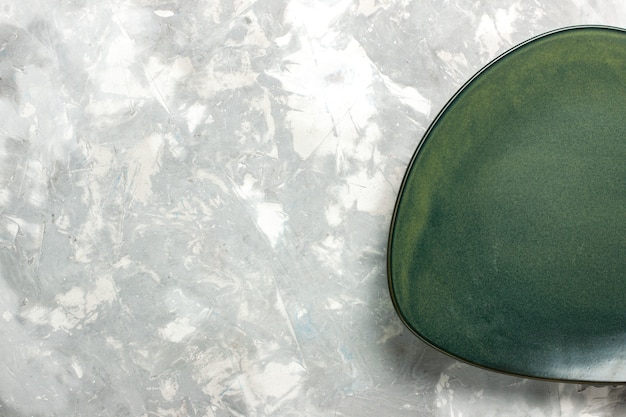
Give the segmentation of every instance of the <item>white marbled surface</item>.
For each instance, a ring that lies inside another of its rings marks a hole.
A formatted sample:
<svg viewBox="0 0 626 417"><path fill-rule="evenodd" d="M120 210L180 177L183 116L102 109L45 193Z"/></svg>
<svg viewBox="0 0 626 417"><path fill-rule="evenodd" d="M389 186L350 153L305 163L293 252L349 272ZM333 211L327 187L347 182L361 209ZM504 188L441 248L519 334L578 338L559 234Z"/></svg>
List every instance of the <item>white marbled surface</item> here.
<svg viewBox="0 0 626 417"><path fill-rule="evenodd" d="M444 103L469 77L498 54L535 35L560 27L588 23L626 26L626 4L621 1L564 0L496 1L360 0L350 1L276 0L241 1L125 0L6 0L0 8L0 416L446 416L594 417L626 415L626 388L551 383L504 376L457 363L421 343L402 326L389 300L385 271L386 240L395 197L408 162L423 133Z"/></svg>

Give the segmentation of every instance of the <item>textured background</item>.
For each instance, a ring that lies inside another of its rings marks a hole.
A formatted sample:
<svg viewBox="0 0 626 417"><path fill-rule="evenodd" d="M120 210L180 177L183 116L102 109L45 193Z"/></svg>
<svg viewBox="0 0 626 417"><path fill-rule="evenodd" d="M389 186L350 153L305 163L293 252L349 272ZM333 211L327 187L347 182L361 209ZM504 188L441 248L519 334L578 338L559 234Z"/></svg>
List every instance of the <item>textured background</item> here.
<svg viewBox="0 0 626 417"><path fill-rule="evenodd" d="M292 0L226 1L96 0L52 1L8 0L0 9L0 416L380 416L626 416L626 387L597 387L526 380L497 374L460 364L423 344L403 328L391 305L386 284L386 240L395 197L405 169L425 129L452 94L483 65L515 44L554 28L587 23L626 26L626 5L619 0L490 1L486 2L385 0L323 1Z"/></svg>

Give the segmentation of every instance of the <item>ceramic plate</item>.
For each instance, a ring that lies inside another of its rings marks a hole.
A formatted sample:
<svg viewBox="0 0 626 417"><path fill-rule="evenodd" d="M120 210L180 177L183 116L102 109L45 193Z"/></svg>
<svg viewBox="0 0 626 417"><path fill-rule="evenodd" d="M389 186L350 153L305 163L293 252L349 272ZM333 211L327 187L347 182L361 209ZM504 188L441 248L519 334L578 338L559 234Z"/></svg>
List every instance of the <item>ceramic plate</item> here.
<svg viewBox="0 0 626 417"><path fill-rule="evenodd" d="M452 98L427 131L408 168L397 201L389 238L388 271L392 300L402 320L420 338L444 352L475 365L511 374L554 380L607 383L626 382L626 32L618 28L584 26L562 29L536 37L508 51L480 71Z"/></svg>

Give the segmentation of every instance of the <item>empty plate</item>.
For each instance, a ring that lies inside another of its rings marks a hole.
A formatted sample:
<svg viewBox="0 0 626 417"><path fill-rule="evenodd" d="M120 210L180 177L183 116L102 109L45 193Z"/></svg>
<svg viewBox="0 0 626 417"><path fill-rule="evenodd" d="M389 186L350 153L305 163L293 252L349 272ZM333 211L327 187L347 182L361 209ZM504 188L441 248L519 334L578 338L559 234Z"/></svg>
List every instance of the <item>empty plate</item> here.
<svg viewBox="0 0 626 417"><path fill-rule="evenodd" d="M390 231L388 258L389 284L394 305L405 324L424 341L446 353L474 365L521 376L566 381L609 383L626 382L626 31L617 28L586 26L560 29L524 42L490 63L462 87L435 119L414 154L401 187Z"/></svg>

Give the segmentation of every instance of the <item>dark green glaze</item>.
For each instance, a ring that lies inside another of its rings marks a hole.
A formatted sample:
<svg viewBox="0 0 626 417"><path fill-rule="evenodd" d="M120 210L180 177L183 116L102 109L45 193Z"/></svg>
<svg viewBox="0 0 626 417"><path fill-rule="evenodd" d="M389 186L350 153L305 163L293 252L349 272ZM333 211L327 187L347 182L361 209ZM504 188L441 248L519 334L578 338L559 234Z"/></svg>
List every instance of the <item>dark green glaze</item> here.
<svg viewBox="0 0 626 417"><path fill-rule="evenodd" d="M487 66L460 90L429 128L407 171L397 203L389 240L388 269L391 294L398 313L409 328L429 344L457 358L492 370L538 378L609 383L626 381L626 31L603 27L574 27L546 34L516 47Z"/></svg>

